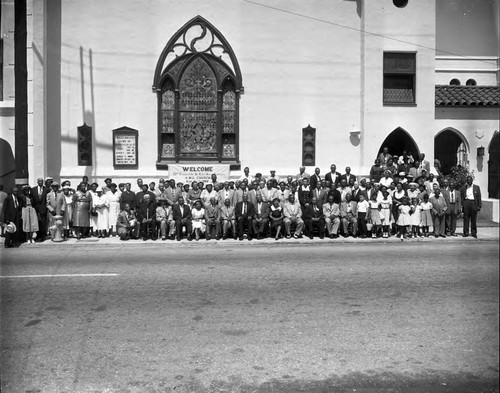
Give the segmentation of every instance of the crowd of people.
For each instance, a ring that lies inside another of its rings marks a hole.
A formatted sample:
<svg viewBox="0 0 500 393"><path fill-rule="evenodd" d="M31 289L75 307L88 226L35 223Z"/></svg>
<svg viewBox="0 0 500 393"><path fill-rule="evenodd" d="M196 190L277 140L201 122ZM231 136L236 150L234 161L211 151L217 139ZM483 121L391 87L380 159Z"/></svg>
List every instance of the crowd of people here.
<svg viewBox="0 0 500 393"><path fill-rule="evenodd" d="M391 156L386 148L372 166L369 177L359 178L347 167L342 175L333 163L324 177L319 167L310 175L302 166L297 175L279 179L273 170L268 177L258 173L252 176L248 167L240 179L232 181L219 181L214 173L209 183L193 182L187 185L169 178L146 184L139 178L133 191L131 182L117 184L109 177L101 186L85 177L74 189L70 181L55 183L51 177L38 179L34 187L26 185L7 194L0 188L2 234L6 236L5 247L12 247L24 242L42 242L49 236L53 237L57 225L62 228L64 238L106 237L117 236L122 240L137 239L165 240L234 239L290 238L313 237L326 238L350 237L370 238L398 236L402 240L413 237L437 237L456 236L457 221L463 214L464 222L463 236L471 235L477 237L476 213L481 209L481 196L479 188L469 176L466 185L459 189L455 183L440 178L441 185L431 172L423 154L416 160L406 152L400 157Z"/></svg>

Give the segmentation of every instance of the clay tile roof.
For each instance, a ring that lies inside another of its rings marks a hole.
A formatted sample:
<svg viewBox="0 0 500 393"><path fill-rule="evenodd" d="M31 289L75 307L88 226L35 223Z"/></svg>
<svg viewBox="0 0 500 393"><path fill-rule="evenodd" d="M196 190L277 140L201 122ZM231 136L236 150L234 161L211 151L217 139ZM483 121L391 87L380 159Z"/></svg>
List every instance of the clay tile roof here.
<svg viewBox="0 0 500 393"><path fill-rule="evenodd" d="M435 106L498 106L500 99L500 87L496 86L479 86L445 85L435 85Z"/></svg>

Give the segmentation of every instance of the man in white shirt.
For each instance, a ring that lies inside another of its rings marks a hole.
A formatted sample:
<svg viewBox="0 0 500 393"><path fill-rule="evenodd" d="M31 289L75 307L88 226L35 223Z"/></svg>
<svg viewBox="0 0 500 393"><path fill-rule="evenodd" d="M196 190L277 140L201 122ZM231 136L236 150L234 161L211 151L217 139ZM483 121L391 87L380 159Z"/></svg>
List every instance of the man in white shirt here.
<svg viewBox="0 0 500 393"><path fill-rule="evenodd" d="M302 237L302 233L304 222L301 217L302 217L302 213L300 205L295 199L295 195L291 194L288 199L283 208L284 216L284 221L287 239L291 238L291 224L294 223L296 224L296 229L294 234L294 238L298 238Z"/></svg>

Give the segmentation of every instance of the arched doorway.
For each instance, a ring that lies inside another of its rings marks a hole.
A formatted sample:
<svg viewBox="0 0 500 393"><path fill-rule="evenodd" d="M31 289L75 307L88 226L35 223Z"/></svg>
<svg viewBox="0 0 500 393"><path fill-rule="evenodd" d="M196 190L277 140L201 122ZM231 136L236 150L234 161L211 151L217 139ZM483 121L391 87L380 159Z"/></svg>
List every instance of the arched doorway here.
<svg viewBox="0 0 500 393"><path fill-rule="evenodd" d="M489 147L488 176L488 193L490 198L500 199L499 190L500 185L499 181L500 175L500 135L498 131L494 133Z"/></svg>
<svg viewBox="0 0 500 393"><path fill-rule="evenodd" d="M446 175L450 173L452 167L459 165L466 167L468 166L468 158L469 148L466 140L461 133L456 130L448 128L441 131L435 136L434 145L434 156L439 162L441 166L440 170L443 175Z"/></svg>
<svg viewBox="0 0 500 393"><path fill-rule="evenodd" d="M0 137L0 184L4 186L4 190L8 193L15 184L15 160L13 152L10 143Z"/></svg>
<svg viewBox="0 0 500 393"><path fill-rule="evenodd" d="M398 127L389 134L384 141L380 147L378 154L382 152L384 147L388 148L391 155L401 156L403 153L405 151L410 154L416 159L418 159L420 152L418 147L414 140L409 133L402 128Z"/></svg>

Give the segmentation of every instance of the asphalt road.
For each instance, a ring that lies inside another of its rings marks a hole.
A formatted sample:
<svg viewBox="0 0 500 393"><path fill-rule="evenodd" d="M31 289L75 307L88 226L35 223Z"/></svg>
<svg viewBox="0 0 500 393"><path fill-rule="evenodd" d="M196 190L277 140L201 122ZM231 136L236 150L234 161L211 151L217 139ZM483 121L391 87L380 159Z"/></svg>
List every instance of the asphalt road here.
<svg viewBox="0 0 500 393"><path fill-rule="evenodd" d="M449 243L338 244L284 245L197 244L188 246L151 244L59 247L55 246L1 250L1 269L2 393L67 392L260 392L324 392L499 392L499 248L497 242L457 242Z"/></svg>

